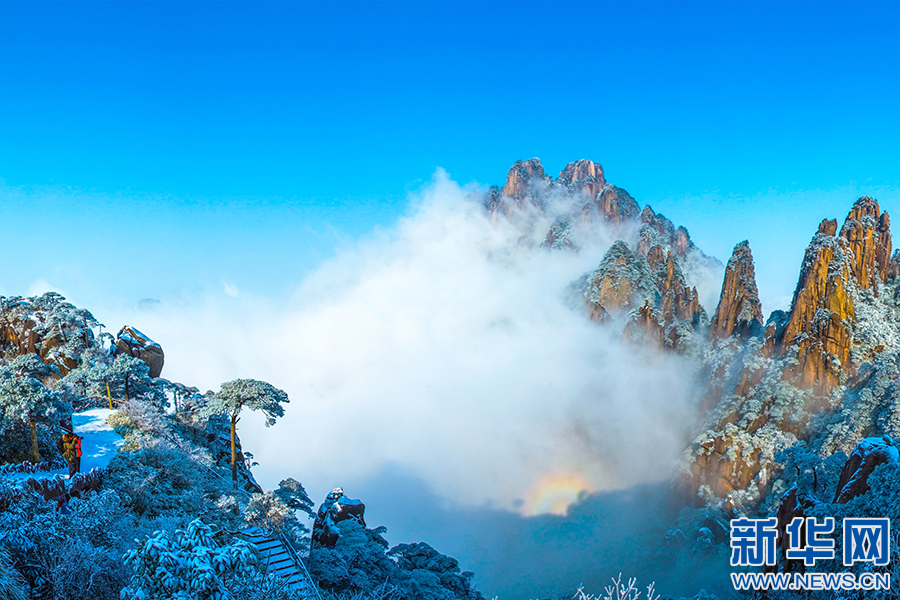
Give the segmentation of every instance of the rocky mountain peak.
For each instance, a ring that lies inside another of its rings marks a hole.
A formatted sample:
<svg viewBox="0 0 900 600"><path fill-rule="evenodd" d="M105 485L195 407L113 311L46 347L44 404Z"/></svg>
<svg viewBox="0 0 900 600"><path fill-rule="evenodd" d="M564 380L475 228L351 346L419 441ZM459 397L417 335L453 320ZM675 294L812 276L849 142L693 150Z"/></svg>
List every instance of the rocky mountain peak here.
<svg viewBox="0 0 900 600"><path fill-rule="evenodd" d="M850 329L855 319L855 310L848 285L852 285L849 254L843 239L817 233L806 251L783 340L782 354L796 353L797 363L785 370L785 378L801 389L813 389L817 395L826 395L839 383L842 370L849 367L850 349Z"/></svg>
<svg viewBox="0 0 900 600"><path fill-rule="evenodd" d="M763 315L756 282L753 258L748 241L745 240L736 245L726 267L720 300L710 326L709 339L720 339L735 335L745 337L759 333L763 325Z"/></svg>
<svg viewBox="0 0 900 600"><path fill-rule="evenodd" d="M568 187L581 187L584 191L586 188L590 192L585 192L585 196L592 200L596 198L599 193L607 184L602 166L598 163L586 159L582 159L568 164L559 175L557 182Z"/></svg>
<svg viewBox="0 0 900 600"><path fill-rule="evenodd" d="M887 213L880 213L878 202L871 197L863 196L856 201L842 227L839 236L847 241L852 258L852 271L858 284L861 289L877 288L877 281L885 282L888 276L891 251L890 220Z"/></svg>
<svg viewBox="0 0 900 600"><path fill-rule="evenodd" d="M878 284L886 281L890 272L891 241L889 215L880 211L877 201L865 195L855 202L836 237L836 220L823 220L806 252L784 336L783 355L796 351L798 363L785 371L785 377L802 389L811 389L818 395L827 395L840 381L842 373L852 374L855 367L851 363L851 334L856 318L853 296L856 291L870 289L877 295Z"/></svg>
<svg viewBox="0 0 900 600"><path fill-rule="evenodd" d="M545 173L541 162L539 158L533 158L527 161L519 160L509 169L506 182L501 191L503 196L520 200L525 199L529 189L533 187L536 182L549 182L550 178Z"/></svg>

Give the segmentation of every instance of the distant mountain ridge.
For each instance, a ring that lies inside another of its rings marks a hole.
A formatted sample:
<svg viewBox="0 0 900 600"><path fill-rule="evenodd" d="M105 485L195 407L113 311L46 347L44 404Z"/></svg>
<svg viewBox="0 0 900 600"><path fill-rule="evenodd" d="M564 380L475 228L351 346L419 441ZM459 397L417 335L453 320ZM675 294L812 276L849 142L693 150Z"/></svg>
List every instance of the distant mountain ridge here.
<svg viewBox="0 0 900 600"><path fill-rule="evenodd" d="M759 298L751 249L747 240L737 243L726 267L698 250L687 231L646 205L642 210L628 192L609 183L601 165L585 159L568 164L555 180L546 174L539 159L519 160L510 168L505 185L490 187L483 204L494 222L504 217L527 227L535 225L534 214L552 219L540 245L551 251L580 252L587 240L601 229L615 238L596 268L572 284L588 319L617 325L627 340L691 356L703 386L697 405L701 419L695 439L687 444L676 486L688 501L729 511L765 510L765 501L790 488L797 478L784 469L784 451L802 446L826 461L836 453L850 454L858 442L874 435L900 439L900 252L893 252L889 216L872 197L863 196L854 203L839 230L835 219L823 219L805 252L789 312L775 310L766 319ZM698 298L698 272L718 272L721 292L711 317Z"/></svg>
<svg viewBox="0 0 900 600"><path fill-rule="evenodd" d="M584 159L569 163L555 180L546 174L539 158L518 161L510 168L504 186L490 188L484 197L484 206L494 221L504 218L522 223L523 228L535 227L535 214L551 219L545 233L536 232L542 240L541 245L545 249L579 252L587 242L601 231L618 239L601 259L597 268L573 284L592 320L604 322L611 320L623 321L625 336L684 352L694 345L691 340L709 326L709 318L699 299L698 285L703 285L706 273L721 271L721 263L705 254L694 245L686 228L675 224L648 206L641 208L628 192L609 183L600 164Z"/></svg>

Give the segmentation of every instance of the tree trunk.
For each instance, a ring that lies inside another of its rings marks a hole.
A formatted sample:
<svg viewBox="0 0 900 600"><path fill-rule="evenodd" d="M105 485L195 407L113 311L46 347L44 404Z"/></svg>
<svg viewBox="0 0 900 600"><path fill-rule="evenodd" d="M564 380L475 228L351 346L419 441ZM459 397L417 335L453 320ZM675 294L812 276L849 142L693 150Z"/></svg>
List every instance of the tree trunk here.
<svg viewBox="0 0 900 600"><path fill-rule="evenodd" d="M125 400L128 401L129 399L129 377L126 373L125 377L124 382Z"/></svg>
<svg viewBox="0 0 900 600"><path fill-rule="evenodd" d="M33 418L29 416L29 424L31 433L32 443L33 456L35 465L40 462L38 443L36 431L36 425Z"/></svg>
<svg viewBox="0 0 900 600"><path fill-rule="evenodd" d="M230 434L231 448L231 453L232 475L234 488L236 489L237 485L236 451L236 437L235 433L236 427L236 417L232 415L231 420Z"/></svg>
<svg viewBox="0 0 900 600"><path fill-rule="evenodd" d="M113 405L111 395L110 389L108 381L105 381L108 395L109 407L111 411L113 409Z"/></svg>

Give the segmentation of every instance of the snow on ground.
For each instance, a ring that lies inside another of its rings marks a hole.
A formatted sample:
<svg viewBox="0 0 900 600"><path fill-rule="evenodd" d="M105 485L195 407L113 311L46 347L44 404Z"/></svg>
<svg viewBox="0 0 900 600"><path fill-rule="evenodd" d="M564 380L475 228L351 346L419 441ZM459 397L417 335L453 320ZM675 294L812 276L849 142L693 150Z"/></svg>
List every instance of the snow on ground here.
<svg viewBox="0 0 900 600"><path fill-rule="evenodd" d="M88 472L92 469L105 467L115 455L118 449L124 442L123 438L117 434L107 422L107 418L115 411L103 408L96 408L73 414L72 419L74 431L77 435L82 436L82 451L81 472Z"/></svg>
<svg viewBox="0 0 900 600"><path fill-rule="evenodd" d="M124 439L115 432L107 422L107 418L115 411L103 408L96 408L72 414L73 429L76 434L83 437L82 444L82 457L80 472L87 473L92 469L105 467L115 455L119 447L124 443ZM40 471L33 473L19 473L6 475L7 478L22 480L33 478L38 479L51 478L57 475L68 476L68 467L51 471Z"/></svg>

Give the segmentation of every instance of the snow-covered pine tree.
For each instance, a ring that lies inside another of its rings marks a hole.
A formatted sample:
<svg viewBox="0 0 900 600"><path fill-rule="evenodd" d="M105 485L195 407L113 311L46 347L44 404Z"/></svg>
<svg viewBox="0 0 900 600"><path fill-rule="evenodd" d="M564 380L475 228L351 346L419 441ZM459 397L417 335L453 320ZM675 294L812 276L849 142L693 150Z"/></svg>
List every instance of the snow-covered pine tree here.
<svg viewBox="0 0 900 600"><path fill-rule="evenodd" d="M61 401L61 395L58 391L48 388L43 381L59 371L54 365L45 365L34 353L17 356L10 364L0 368L0 403L4 422L23 423L29 426L31 435L33 460L36 465L40 460L36 427L39 421L45 421L65 411Z"/></svg>
<svg viewBox="0 0 900 600"><path fill-rule="evenodd" d="M236 379L222 384L220 391L209 397L203 411L204 416L225 415L230 417L231 460L233 484L237 486L236 443L235 444L236 427L242 408L246 407L252 410L261 410L266 416L266 427L274 424L277 417L283 416L284 412L283 404L289 402L287 393L266 382L252 379Z"/></svg>

